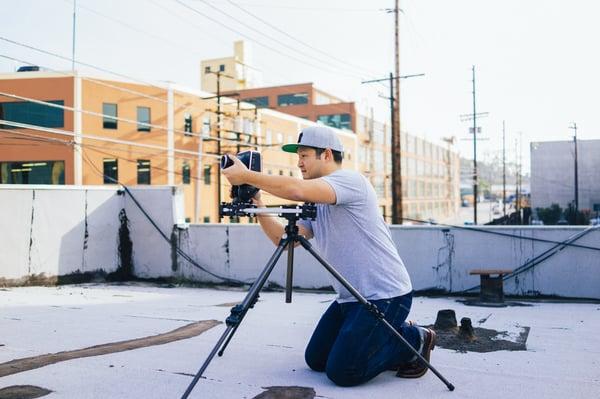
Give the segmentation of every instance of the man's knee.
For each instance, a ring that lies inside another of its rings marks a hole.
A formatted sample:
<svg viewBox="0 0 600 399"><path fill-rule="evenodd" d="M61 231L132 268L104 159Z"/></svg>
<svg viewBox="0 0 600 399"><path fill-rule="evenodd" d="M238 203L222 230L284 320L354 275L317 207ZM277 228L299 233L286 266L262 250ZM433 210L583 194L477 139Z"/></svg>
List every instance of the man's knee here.
<svg viewBox="0 0 600 399"><path fill-rule="evenodd" d="M308 366L313 370L316 371L321 372L325 371L326 364L319 356L315 356L315 354L307 349L305 352L305 361Z"/></svg>
<svg viewBox="0 0 600 399"><path fill-rule="evenodd" d="M328 364L326 368L326 374L328 378L338 386L347 387L355 386L361 384L365 381L363 374L357 371L359 370L354 370L342 367L331 366Z"/></svg>

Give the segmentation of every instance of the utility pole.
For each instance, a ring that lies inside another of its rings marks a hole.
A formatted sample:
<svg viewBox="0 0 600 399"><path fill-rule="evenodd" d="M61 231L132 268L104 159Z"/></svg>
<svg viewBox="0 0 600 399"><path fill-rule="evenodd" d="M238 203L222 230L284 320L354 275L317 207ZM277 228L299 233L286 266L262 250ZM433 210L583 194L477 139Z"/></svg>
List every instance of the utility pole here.
<svg viewBox="0 0 600 399"><path fill-rule="evenodd" d="M521 177L522 169L522 132L519 132L519 139L515 138L515 147L516 169L516 201L515 208L517 216L517 223L522 225L521 208L522 184L522 175Z"/></svg>
<svg viewBox="0 0 600 399"><path fill-rule="evenodd" d="M490 112L483 112L477 113L476 106L475 68L476 66L472 66L472 104L473 110L471 114L464 114L460 115L461 121L473 121L473 125L470 129L473 137L461 140L473 140L473 172L472 176L473 182L474 217L474 224L477 224L477 208L478 186L477 156L477 140L484 141L488 140L488 138L477 138L478 132L481 128L477 126L477 118L487 117Z"/></svg>
<svg viewBox="0 0 600 399"><path fill-rule="evenodd" d="M505 220L506 218L506 153L505 130L505 121L503 120L502 136L502 140L503 144L502 151L503 174L503 216Z"/></svg>
<svg viewBox="0 0 600 399"><path fill-rule="evenodd" d="M394 76L391 72L387 78L364 81L361 83L371 83L389 80L390 88L390 96L385 98L390 101L391 138L392 173L392 224L402 224L402 194L401 171L401 161L400 142L399 135L396 135L396 127L399 132L399 124L396 119L398 115L397 112L396 100L394 96L394 88L398 88L400 79L404 79L414 77L424 76L426 74L418 74L399 76Z"/></svg>
<svg viewBox="0 0 600 399"><path fill-rule="evenodd" d="M76 8L77 0L74 0L73 5L73 22L72 43L72 70L74 73L75 69L75 53L76 33Z"/></svg>
<svg viewBox="0 0 600 399"><path fill-rule="evenodd" d="M393 97L396 101L392 100L392 108L394 112L394 118L392 118L391 134L392 156L392 224L402 224L403 220L402 182L401 169L401 143L400 98L400 80L396 78L396 83ZM395 76L400 77L400 63L399 24L399 0L395 0L394 16L395 20ZM390 76L390 82L393 82L392 76Z"/></svg>
<svg viewBox="0 0 600 399"><path fill-rule="evenodd" d="M578 184L578 156L577 133L577 126L575 122L569 128L574 130L574 138L573 136L574 144L574 187L575 193L574 191L575 213L575 220L577 220L577 216L579 207Z"/></svg>
<svg viewBox="0 0 600 399"><path fill-rule="evenodd" d="M221 123L222 119L221 118L222 113L221 108L221 91L220 87L221 81L221 77L225 77L227 78L234 79L234 77L223 73L220 71L209 71L209 73L217 75L217 93L216 97L217 101L217 112L216 110L217 118L216 132L217 140L217 155L221 156L221 129L222 131ZM221 203L221 174L217 171L217 210Z"/></svg>
<svg viewBox="0 0 600 399"><path fill-rule="evenodd" d="M472 69L472 88L473 110L473 152L474 156L473 165L473 182L474 204L474 224L477 225L477 213L478 191L478 183L477 160L477 124L476 101L475 78L475 67L473 64Z"/></svg>

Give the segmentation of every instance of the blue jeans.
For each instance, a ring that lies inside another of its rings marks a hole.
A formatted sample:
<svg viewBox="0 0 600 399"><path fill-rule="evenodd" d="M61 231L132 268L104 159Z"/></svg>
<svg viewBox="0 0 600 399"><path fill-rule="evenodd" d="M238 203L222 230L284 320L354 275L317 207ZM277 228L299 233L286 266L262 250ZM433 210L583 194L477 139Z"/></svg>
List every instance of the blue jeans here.
<svg viewBox="0 0 600 399"><path fill-rule="evenodd" d="M309 342L305 352L305 359L309 367L316 371L325 371L329 379L339 386L352 386L361 384L373 378L382 372L413 358L413 355L399 339L370 312L358 302L339 303L334 301L321 318ZM412 301L412 292L403 296L387 299L370 301L384 313L386 319L414 348L418 348L420 341L419 331L416 327L408 325L405 321L409 313Z"/></svg>

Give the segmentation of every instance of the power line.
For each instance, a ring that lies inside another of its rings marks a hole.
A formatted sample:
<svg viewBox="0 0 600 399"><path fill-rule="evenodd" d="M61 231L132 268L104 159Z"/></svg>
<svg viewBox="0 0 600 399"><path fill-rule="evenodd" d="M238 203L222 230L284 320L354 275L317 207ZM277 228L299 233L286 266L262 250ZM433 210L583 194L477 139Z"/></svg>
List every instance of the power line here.
<svg viewBox="0 0 600 399"><path fill-rule="evenodd" d="M290 6L267 4L245 3L238 3L243 5L255 7L271 8L286 9L294 10L311 11L315 11L348 12L380 12L382 9L360 8L351 8L317 7L306 7Z"/></svg>
<svg viewBox="0 0 600 399"><path fill-rule="evenodd" d="M131 198L135 204L161 236L168 244L176 250L176 252L191 264L197 268L207 273L212 276L231 284L240 285L245 285L250 283L222 276L210 271L205 267L201 266L177 245L173 243L169 237L163 232L153 219L146 211L131 192L127 186L119 182L111 177L106 175L93 164L85 154L83 153L84 161L88 163L102 176L111 180L115 183L120 185Z"/></svg>
<svg viewBox="0 0 600 399"><path fill-rule="evenodd" d="M332 59L344 65L351 66L358 71L366 72L373 75L378 75L371 71L365 69L359 66L354 65L344 60L338 58L307 43L298 39L290 34L267 21L230 0L227 0L230 4L256 19L272 29L301 44L306 47L311 49Z"/></svg>
<svg viewBox="0 0 600 399"><path fill-rule="evenodd" d="M130 76L122 74L100 67L95 66L95 65L75 60L72 58L64 56L45 50L43 50L33 46L0 36L0 40L19 46L23 47L49 55L65 60L74 62L77 64L92 68L99 71L123 78L131 80L159 89L164 90L164 88L140 79L130 77Z"/></svg>
<svg viewBox="0 0 600 399"><path fill-rule="evenodd" d="M142 30L116 18L107 15L83 5L79 4L72 0L63 0L69 3L76 4L77 8L83 9L91 13L112 21L129 29L147 36L157 39L166 43L172 46L178 47L187 51L189 51L189 49L185 47L181 46L181 44L170 40L161 36ZM200 54L197 51L196 54Z"/></svg>
<svg viewBox="0 0 600 399"><path fill-rule="evenodd" d="M134 94L142 97L159 101L159 102L168 103L168 100L159 97L148 95L148 94L125 88L110 84L102 81L87 77L83 76L77 75L79 77L83 80L91 82L107 87L131 94ZM62 75L66 77L74 77L75 75L71 72L60 71L39 63L35 63L28 61L1 54L0 53L0 57L11 60L32 66L39 66L46 70Z"/></svg>
<svg viewBox="0 0 600 399"><path fill-rule="evenodd" d="M114 139L98 136L93 136L81 133L81 137L93 140L133 146L153 150L159 150L161 153L149 153L130 149L122 150L115 150L119 151L143 154L147 156L166 158L170 156L160 154L168 151L168 148L145 144L131 141ZM73 132L55 129L47 128L35 125L24 124L0 119L0 126L5 125L26 129L73 137L77 136ZM174 156L175 159L184 159L197 161L197 155L205 156L216 159L212 162L219 163L221 155L217 154L174 149L174 152L194 156L193 158L184 156ZM264 162L263 165L281 168L289 168L289 165ZM0 128L0 131L12 134L16 134L24 136L29 136L25 133ZM92 147L96 147L88 143L78 143L78 145ZM237 142L230 140L226 140L236 144ZM241 146L248 146L242 143Z"/></svg>
<svg viewBox="0 0 600 399"><path fill-rule="evenodd" d="M185 3L180 0L173 0L182 6L215 23L222 26L231 31L248 39L269 50L274 52L279 55L283 55L296 61L312 67L324 72L327 72L334 75L339 76L339 71L330 70L306 61L302 59L286 53L273 47L263 43L245 34L238 30L231 27ZM243 25L248 27L248 25L234 17L229 15L223 11L205 2L206 4ZM290 47L284 43L282 45L287 48ZM272 40L281 43L278 40L270 38ZM250 27L251 30L258 31L254 28ZM203 2L205 0L199 0ZM266 35L265 34L258 32L261 34ZM353 77L357 77L355 74Z"/></svg>
<svg viewBox="0 0 600 399"><path fill-rule="evenodd" d="M113 158L124 160L133 163L137 163L138 159L133 159L117 155L114 153L104 151L105 147L101 147L87 143L76 143L72 140L64 140L20 132L0 128L0 132L8 133L10 135L17 135L17 137L13 136L7 136L11 139L30 140L49 143L51 144L71 146L71 147L78 146L79 148L86 149L109 156ZM159 153L149 153L129 149L125 150L116 150L119 152L125 152L142 154L142 156L149 156L155 158L168 158L164 150ZM156 170L169 173L168 169L150 165L150 169ZM175 159L180 159L194 161L198 161L198 158L190 158L183 156L175 156ZM199 182L204 180L204 177L194 176L190 173L190 179ZM184 175L182 172L178 172L174 170L173 174L180 176ZM209 162L215 164L219 164L220 158ZM278 166L282 166L277 164L265 163L263 165ZM225 188L232 186L226 181ZM278 198L268 193L265 193L270 197ZM87 162L96 169L95 165L91 162ZM82 156L86 155L82 151ZM289 167L288 164L283 166ZM19 137L20 135L26 138Z"/></svg>
<svg viewBox="0 0 600 399"><path fill-rule="evenodd" d="M169 130L165 127L160 125L154 125L114 116L81 109L76 109L72 107L56 104L49 102L8 93L0 92L0 96L19 99L26 101L64 110L89 114L94 116L110 118L110 119L149 127L153 127L162 130ZM173 131L177 133L181 133L187 136L200 137L212 141L226 142L239 144L243 146L256 148L266 146L259 144L253 144L249 142L241 142L238 140L214 137L175 129ZM234 130L222 129L224 132L237 134L252 135L251 133L238 132ZM2 121L6 123L16 123L11 121ZM33 126L35 125L20 124L26 126Z"/></svg>

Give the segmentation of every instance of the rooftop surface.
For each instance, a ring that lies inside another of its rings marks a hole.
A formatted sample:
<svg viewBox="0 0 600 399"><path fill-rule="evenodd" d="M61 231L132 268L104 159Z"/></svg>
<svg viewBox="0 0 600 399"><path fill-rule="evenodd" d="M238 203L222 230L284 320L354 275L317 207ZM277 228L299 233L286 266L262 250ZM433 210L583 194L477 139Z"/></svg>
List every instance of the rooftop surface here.
<svg viewBox="0 0 600 399"><path fill-rule="evenodd" d="M433 324L439 309L454 309L458 320L468 316L473 322L473 326L508 332L498 338L517 340L524 327L530 327L525 351L462 352L438 347L432 354L432 363L457 389L450 393L431 371L419 379L411 380L396 378L393 372L386 372L360 387L343 388L333 385L323 374L311 371L303 361L304 348L319 317L334 298L333 294L295 293L291 304L286 304L283 292L261 293L259 302L248 314L222 357L215 357L192 393L193 398L256 398L276 398L285 396L268 395L269 387L305 387L295 391L301 394L285 398L470 398L600 398L600 305L592 303L567 303L552 301L527 302L530 306L512 306L501 308L467 306L453 298L415 297L410 318L421 324ZM227 289L183 288L166 288L145 284L132 283L125 285L92 284L48 287L0 288L0 377L0 389L18 385L30 385L53 391L44 398L179 398L225 329L224 323L194 330L186 339L187 329L167 343L148 340L137 341L130 350L114 352L116 346L101 347L102 353L78 352L47 357L5 365L9 361L163 334L202 320L224 321L233 303L243 300L245 291ZM31 366L45 361L47 365L35 369Z"/></svg>

